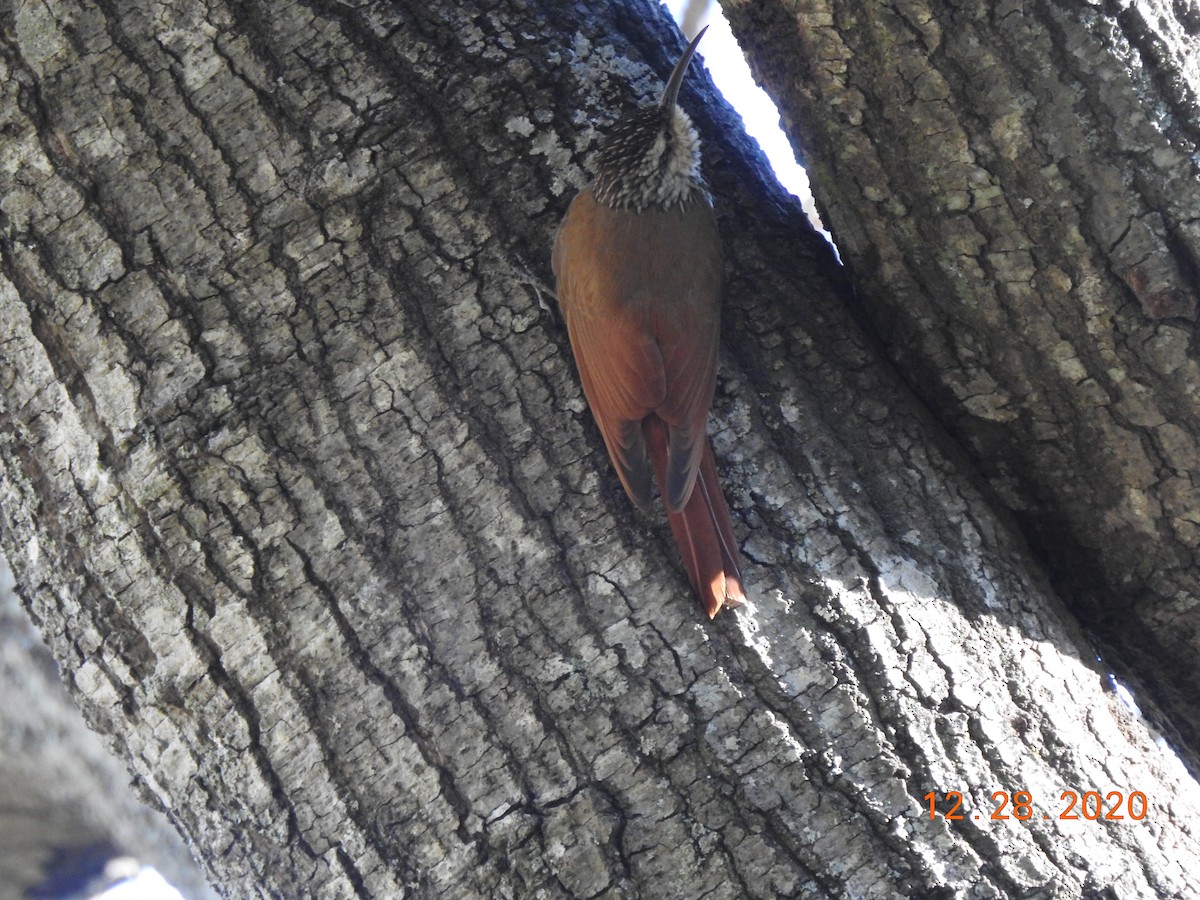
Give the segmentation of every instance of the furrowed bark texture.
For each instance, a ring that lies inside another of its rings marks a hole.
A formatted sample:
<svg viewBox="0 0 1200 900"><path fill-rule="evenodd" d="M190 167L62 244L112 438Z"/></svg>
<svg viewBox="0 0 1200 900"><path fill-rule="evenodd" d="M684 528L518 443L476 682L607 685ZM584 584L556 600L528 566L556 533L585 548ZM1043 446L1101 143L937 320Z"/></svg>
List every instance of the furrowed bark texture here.
<svg viewBox="0 0 1200 900"><path fill-rule="evenodd" d="M603 122L656 92L682 44L651 6L575 9L559 4L179 4L24 4L2 17L0 219L0 536L19 585L86 715L184 832L225 896L460 897L1083 896L1107 887L1124 898L1198 890L1197 787L1110 690L1090 648L1008 526L993 514L956 453L848 315L830 255L795 207L764 184L760 162L701 76L682 95L700 127L729 257L725 350L712 431L755 602L709 624L691 595L662 518L642 520L625 500L582 401L563 331L545 297L551 239ZM1063 820L1062 791L1145 792L1150 809L1142 820ZM1029 791L1038 813L1027 821L991 821L995 792ZM929 817L927 793L964 792L963 821Z"/></svg>
<svg viewBox="0 0 1200 900"><path fill-rule="evenodd" d="M144 805L129 791L127 770L87 728L64 689L56 667L14 596L7 565L0 554L0 722L0 897L93 897L115 879L103 877L106 863L117 857L130 855L162 873L190 900L213 896L172 826L162 814Z"/></svg>
<svg viewBox="0 0 1200 900"><path fill-rule="evenodd" d="M1196 338L1200 253L1200 17L1195 3L859 3L803 2L725 3L755 69L781 105L794 142L803 149L826 220L860 291L863 309L901 370L959 439L1021 522L1054 581L1123 672L1140 682L1166 711L1195 772L1200 763L1200 375Z"/></svg>

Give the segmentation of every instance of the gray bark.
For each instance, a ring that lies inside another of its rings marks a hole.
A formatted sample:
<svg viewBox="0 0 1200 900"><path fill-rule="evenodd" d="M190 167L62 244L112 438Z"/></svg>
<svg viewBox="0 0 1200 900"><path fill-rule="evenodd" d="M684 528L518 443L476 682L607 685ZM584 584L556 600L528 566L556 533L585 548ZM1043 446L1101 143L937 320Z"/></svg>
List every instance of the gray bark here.
<svg viewBox="0 0 1200 900"><path fill-rule="evenodd" d="M1196 341L1200 246L1200 16L1196 4L1039 2L968 5L939 1L890 4L805 0L726 5L757 73L780 104L793 139L803 150L818 198L861 297L863 312L906 377L958 438L1004 503L1013 509L1057 588L1100 642L1106 658L1165 709L1176 744L1197 772L1200 762L1200 359Z"/></svg>
<svg viewBox="0 0 1200 900"><path fill-rule="evenodd" d="M162 814L141 803L130 787L127 769L107 751L96 734L89 731L64 689L55 664L14 596L7 565L0 555L0 731L0 897L87 898L135 869L137 863L152 865L191 899L212 896L175 830Z"/></svg>
<svg viewBox="0 0 1200 900"><path fill-rule="evenodd" d="M1007 519L994 513L969 466L855 323L830 255L797 208L770 186L731 113L699 77L682 96L700 126L728 254L724 357L711 431L744 552L752 605L707 623L691 595L662 518L642 519L623 496L583 404L563 332L547 299L548 247L603 122L656 91L681 46L663 21L555 4L232 4L25 5L4 14L0 103L8 162L0 168L0 509L0 536L19 585L84 712L183 831L225 896L681 897L838 896L1149 896L1196 891L1198 788L1112 691L1091 647ZM1064 821L1062 791L1144 792L1151 808L1143 821ZM1030 791L1037 814L1027 821L990 821L994 792ZM925 794L963 791L963 821L930 818Z"/></svg>

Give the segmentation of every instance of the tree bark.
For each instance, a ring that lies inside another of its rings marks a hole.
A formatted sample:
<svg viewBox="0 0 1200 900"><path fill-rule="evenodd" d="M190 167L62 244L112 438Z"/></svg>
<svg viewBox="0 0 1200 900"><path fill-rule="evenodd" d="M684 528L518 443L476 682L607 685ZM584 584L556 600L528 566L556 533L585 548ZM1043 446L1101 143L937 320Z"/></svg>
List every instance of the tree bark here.
<svg viewBox="0 0 1200 900"><path fill-rule="evenodd" d="M96 734L89 732L64 689L55 664L14 597L7 564L0 555L0 718L0 894L5 897L90 898L120 878L127 878L135 864L152 865L190 900L213 896L169 821L159 812L142 804L130 789L126 767L109 753Z"/></svg>
<svg viewBox="0 0 1200 900"><path fill-rule="evenodd" d="M0 537L27 603L86 715L186 835L225 896L614 897L1154 896L1198 888L1200 790L1111 689L1106 672L1009 521L993 510L972 469L858 325L832 255L770 178L704 77L691 78L681 100L699 124L728 254L724 354L711 432L744 554L752 605L707 623L691 595L662 518L642 519L625 500L585 408L547 283L550 241L605 122L656 93L681 45L667 22L616 5L586 11L562 4L225 4L215 1L149 5L25 4L3 16L0 334ZM1092 791L1123 820L1066 820L1063 793ZM1029 792L1035 815L994 821L998 793ZM1107 794L1146 795L1145 818ZM962 791L962 820L946 819L948 791Z"/></svg>
<svg viewBox="0 0 1200 900"><path fill-rule="evenodd" d="M1103 646L1105 657L1165 709L1176 744L1196 772L1200 754L1200 422L1196 310L1200 272L1200 17L1194 4L1012 3L972 6L940 1L886 4L807 1L725 4L758 75L779 102L794 142L803 149L823 211L860 294L863 312L906 377L959 440L1005 504L1013 509L1056 586Z"/></svg>

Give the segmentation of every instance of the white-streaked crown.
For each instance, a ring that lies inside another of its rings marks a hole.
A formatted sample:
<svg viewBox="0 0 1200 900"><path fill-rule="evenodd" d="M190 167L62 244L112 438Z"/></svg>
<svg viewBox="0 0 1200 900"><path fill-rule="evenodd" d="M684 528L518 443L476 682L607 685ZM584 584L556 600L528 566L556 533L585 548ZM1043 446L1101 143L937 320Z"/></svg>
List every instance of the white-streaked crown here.
<svg viewBox="0 0 1200 900"><path fill-rule="evenodd" d="M615 208L642 211L649 207L671 208L689 201L705 193L700 169L701 155L698 135L688 115L675 104L665 109L660 106L641 110L619 123L598 150L594 193L600 203Z"/></svg>
<svg viewBox="0 0 1200 900"><path fill-rule="evenodd" d="M707 196L700 171L700 144L697 133L689 117L677 104L679 89L698 45L708 27L695 36L675 66L656 107L640 110L620 122L598 149L594 195L600 203L615 208L643 211L650 207L669 209Z"/></svg>

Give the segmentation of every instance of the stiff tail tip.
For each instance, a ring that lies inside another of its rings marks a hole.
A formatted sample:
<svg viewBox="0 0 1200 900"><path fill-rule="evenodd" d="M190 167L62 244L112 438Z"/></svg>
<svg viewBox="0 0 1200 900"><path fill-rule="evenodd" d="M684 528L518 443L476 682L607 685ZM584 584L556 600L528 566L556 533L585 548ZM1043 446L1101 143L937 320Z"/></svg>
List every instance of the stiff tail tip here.
<svg viewBox="0 0 1200 900"><path fill-rule="evenodd" d="M706 590L696 589L705 605L709 619L713 619L722 608L736 608L745 604L746 598L740 578L740 573L732 575L724 571L713 576Z"/></svg>
<svg viewBox="0 0 1200 900"><path fill-rule="evenodd" d="M724 607L737 607L746 602L740 566L740 553L736 542L729 510L720 487L711 446L705 438L699 466L691 491L682 508L674 511L664 495L669 524L693 589L711 620ZM651 415L643 423L647 451L660 488L667 483L668 438L666 425L656 416Z"/></svg>
<svg viewBox="0 0 1200 900"><path fill-rule="evenodd" d="M734 535L729 511L718 482L712 451L706 442L699 472L690 497L682 510L676 513L668 510L668 518L692 586L711 620L724 607L735 608L746 601L740 569L740 554Z"/></svg>

